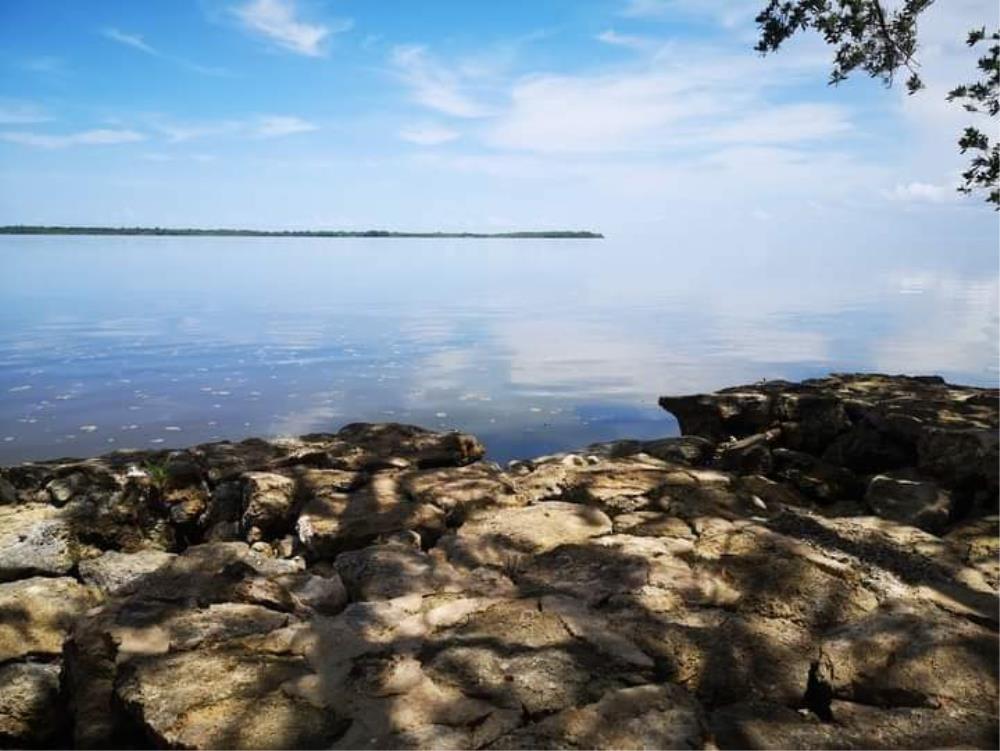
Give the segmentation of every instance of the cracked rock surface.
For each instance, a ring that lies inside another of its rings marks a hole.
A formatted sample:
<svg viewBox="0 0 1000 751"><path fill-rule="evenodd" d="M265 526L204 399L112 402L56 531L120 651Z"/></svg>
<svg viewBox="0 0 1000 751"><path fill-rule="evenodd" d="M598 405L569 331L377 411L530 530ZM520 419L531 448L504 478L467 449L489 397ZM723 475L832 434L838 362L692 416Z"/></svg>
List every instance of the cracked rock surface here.
<svg viewBox="0 0 1000 751"><path fill-rule="evenodd" d="M58 747L587 749L592 748L912 748L997 747L998 656L997 391L952 386L934 378L840 375L801 383L767 382L711 394L661 399L681 422L684 437L610 443L499 467L483 459L484 449L474 437L391 424L351 424L337 433L197 446L180 451L118 452L94 459L28 463L0 470L0 746Z"/></svg>

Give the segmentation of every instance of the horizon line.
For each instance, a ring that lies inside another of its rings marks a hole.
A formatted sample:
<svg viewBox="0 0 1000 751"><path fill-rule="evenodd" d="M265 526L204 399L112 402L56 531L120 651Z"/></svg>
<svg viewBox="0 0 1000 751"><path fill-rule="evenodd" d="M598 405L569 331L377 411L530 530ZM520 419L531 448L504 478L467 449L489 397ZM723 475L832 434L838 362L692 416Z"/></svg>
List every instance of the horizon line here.
<svg viewBox="0 0 1000 751"><path fill-rule="evenodd" d="M36 225L0 225L0 234L11 235L58 234L77 235L147 235L174 236L197 235L282 237L349 237L402 238L542 238L565 239L604 239L603 233L586 230L518 230L502 232L462 231L403 231L378 229L356 230L289 230L267 229L152 227L132 226Z"/></svg>

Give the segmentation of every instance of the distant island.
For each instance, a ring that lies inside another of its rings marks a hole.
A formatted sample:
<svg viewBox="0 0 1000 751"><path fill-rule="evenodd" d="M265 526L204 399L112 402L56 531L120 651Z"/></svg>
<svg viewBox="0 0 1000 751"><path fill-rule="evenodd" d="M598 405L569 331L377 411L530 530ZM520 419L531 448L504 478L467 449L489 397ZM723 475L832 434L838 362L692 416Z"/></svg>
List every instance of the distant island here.
<svg viewBox="0 0 1000 751"><path fill-rule="evenodd" d="M104 227L9 225L0 227L0 235L103 235L138 236L213 236L236 237L301 237L324 238L496 238L519 239L603 239L603 234L589 231L555 230L549 231L528 231L493 233L469 232L404 232L381 230L348 231L338 230L285 230L213 229L142 227Z"/></svg>

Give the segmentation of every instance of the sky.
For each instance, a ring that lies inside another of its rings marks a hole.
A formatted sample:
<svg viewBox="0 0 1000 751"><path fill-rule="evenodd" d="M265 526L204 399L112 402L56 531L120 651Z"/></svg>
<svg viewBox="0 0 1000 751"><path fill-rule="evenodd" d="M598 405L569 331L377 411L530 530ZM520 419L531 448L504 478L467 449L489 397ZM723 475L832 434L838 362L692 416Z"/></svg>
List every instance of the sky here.
<svg viewBox="0 0 1000 751"><path fill-rule="evenodd" d="M814 36L802 36L766 59L754 53L754 16L765 0L539 0L528 2L369 0L3 0L0 4L0 223L280 228L435 230L592 229L619 236L655 238L667 247L767 247L909 244L920 250L950 247L996 252L996 214L955 192L964 163L954 142L973 117L943 99L948 89L973 77L973 57L963 43L969 28L999 23L994 0L939 0L921 17L919 61L927 89L912 97L861 77L834 88L826 85L832 51Z"/></svg>

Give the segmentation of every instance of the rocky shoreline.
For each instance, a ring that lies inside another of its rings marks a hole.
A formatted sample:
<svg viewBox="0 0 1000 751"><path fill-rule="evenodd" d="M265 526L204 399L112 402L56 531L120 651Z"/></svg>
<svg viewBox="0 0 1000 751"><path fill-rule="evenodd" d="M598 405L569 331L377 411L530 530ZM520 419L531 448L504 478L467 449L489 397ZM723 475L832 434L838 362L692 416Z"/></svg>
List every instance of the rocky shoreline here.
<svg viewBox="0 0 1000 751"><path fill-rule="evenodd" d="M584 451L498 466L482 460L484 447L472 436L391 424L360 424L297 439L210 444L177 451L119 452L94 459L28 463L0 469L0 746L238 748L997 748L998 683L998 392L947 384L939 378L839 375L800 383L769 382L660 401L680 421L683 437L593 445Z"/></svg>

